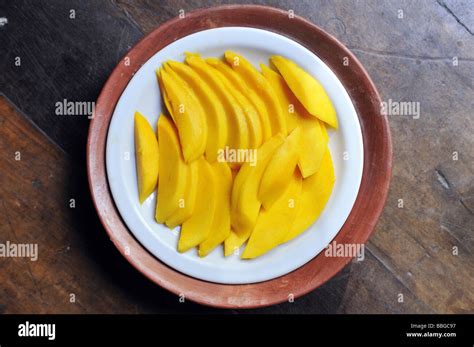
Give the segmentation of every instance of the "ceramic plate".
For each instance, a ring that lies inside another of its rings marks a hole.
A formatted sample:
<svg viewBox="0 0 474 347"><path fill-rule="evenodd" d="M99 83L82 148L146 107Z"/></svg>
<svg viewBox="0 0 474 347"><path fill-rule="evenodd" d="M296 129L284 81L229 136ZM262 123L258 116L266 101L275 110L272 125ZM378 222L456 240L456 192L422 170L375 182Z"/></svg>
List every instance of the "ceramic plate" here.
<svg viewBox="0 0 474 347"><path fill-rule="evenodd" d="M130 81L121 96L114 111L107 137L106 159L107 175L114 201L128 228L145 248L164 263L187 275L207 281L230 284L243 284L269 280L283 275L303 265L320 253L336 235L348 217L357 196L363 170L363 146L361 130L357 115L349 95L335 74L313 53L299 44L281 35L260 29L239 27L227 27L201 31L175 41L152 56L137 72ZM156 222L154 216L156 201L156 193L149 197L143 205L139 205L134 150L134 111L139 110L155 127L160 112L166 113L160 101L160 92L156 77L155 70L168 60L184 61L184 52L198 52L204 57L221 57L227 48L241 54L257 67L261 63L268 64L268 58L273 55L282 55L296 62L320 81L330 97L338 115L339 127L337 131L329 131L329 145L334 164L336 182L331 196L320 218L302 235L258 258L249 260L241 260L237 251L234 256L224 257L222 247L217 248L205 258L200 258L195 248L183 254L176 251L179 234L179 227L172 231L165 226Z"/></svg>

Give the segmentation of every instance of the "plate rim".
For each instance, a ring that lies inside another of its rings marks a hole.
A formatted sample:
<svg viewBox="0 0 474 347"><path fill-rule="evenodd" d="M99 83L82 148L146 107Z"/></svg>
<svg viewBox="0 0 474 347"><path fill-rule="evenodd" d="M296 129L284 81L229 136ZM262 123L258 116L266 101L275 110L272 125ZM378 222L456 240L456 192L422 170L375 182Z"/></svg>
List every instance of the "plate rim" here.
<svg viewBox="0 0 474 347"><path fill-rule="evenodd" d="M284 20L289 20L287 11L271 7L256 5L226 5L203 9L197 9L186 14L185 18L175 17L159 26L144 37L122 57L104 85L97 100L94 116L89 127L87 146L87 173L93 202L102 223L111 240L123 256L138 270L155 283L177 295L185 294L186 298L205 305L224 308L256 308L286 301L290 292L295 299L317 288L342 270L352 258L325 258L323 252L301 267L283 276L262 282L247 284L222 284L203 281L183 274L169 267L150 254L134 237L124 224L112 198L106 174L105 156L107 132L116 104L132 76L150 57L173 41L196 32L217 27L242 26L268 30L292 39L318 56L334 73L347 91L354 105L361 125L364 149L364 158L362 178L357 197L348 218L334 239L342 243L356 239L360 243L365 243L372 233L382 211L387 198L392 168L392 142L387 117L380 114L380 97L373 82L362 65L352 53L335 38L304 18L294 15L291 26L284 27ZM339 71L329 55L326 59L309 46L314 40L323 49L336 49L333 55L344 53L344 57L349 58L351 68ZM345 82L350 81L347 71L357 71L357 82L365 86L359 90L350 90ZM374 195L375 190L378 198L369 209L364 208L363 193ZM369 116L375 119L378 134L370 131L368 122L363 120ZM358 103L370 104L370 111L361 115ZM375 178L377 188L371 188L365 175ZM375 160L377 173L369 169L369 159ZM331 267L317 267L322 263L329 262ZM309 39L303 36L309 32L315 36ZM360 211L357 220L353 215L355 211ZM273 15L274 21L264 20ZM130 65L124 64L128 56ZM364 94L355 99L358 92ZM373 148L374 153L366 152Z"/></svg>

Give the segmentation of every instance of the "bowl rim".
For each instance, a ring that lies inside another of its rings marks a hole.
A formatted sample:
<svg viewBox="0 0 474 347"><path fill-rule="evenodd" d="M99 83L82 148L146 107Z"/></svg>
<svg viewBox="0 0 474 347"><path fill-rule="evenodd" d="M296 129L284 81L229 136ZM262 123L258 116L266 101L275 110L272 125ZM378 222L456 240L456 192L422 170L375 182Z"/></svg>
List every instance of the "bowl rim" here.
<svg viewBox="0 0 474 347"><path fill-rule="evenodd" d="M392 168L392 142L387 117L380 114L380 97L368 74L356 57L339 41L306 19L277 8L257 5L225 5L204 9L199 9L186 13L184 18L176 17L165 22L144 37L122 57L107 80L99 95L89 129L87 145L87 172L92 199L102 224L114 244L127 261L152 281L175 294L205 305L223 308L257 308L287 301L289 297L297 298L317 288L342 270L353 259L349 257L328 258L322 252L303 266L283 276L267 281L248 284L221 284L203 281L183 274L167 266L152 255L137 241L123 222L112 198L106 175L105 156L107 132L116 105L123 91L134 74L150 57L173 41L193 33L211 28L235 26L250 27L276 32L301 44L315 54L330 68L345 87L355 107L361 127L364 146L363 172L358 195L350 214L340 231L332 241L339 243L351 243L364 244L372 233L383 209L387 198ZM349 66L342 65L343 58L348 58Z"/></svg>

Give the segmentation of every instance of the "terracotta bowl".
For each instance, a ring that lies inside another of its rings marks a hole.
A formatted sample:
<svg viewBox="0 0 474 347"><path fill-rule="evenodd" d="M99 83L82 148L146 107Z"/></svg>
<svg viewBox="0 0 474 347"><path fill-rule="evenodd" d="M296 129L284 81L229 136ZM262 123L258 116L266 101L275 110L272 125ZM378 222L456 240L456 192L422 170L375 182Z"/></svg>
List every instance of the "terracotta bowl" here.
<svg viewBox="0 0 474 347"><path fill-rule="evenodd" d="M313 290L331 278L350 262L350 257L325 257L323 252L298 269L279 278L259 283L240 285L228 285L212 283L192 278L174 270L151 255L132 235L122 220L113 201L106 176L105 157L106 138L109 125L116 104L132 76L152 55L174 41L190 34L212 28L230 26L254 27L278 33L298 42L314 53L329 66L343 84L352 100L360 121L364 145L364 160L362 181L357 199L347 220L334 240L338 243L365 243L371 234L382 211L387 195L391 175L392 161L392 151L391 138L387 118L380 114L380 97L372 81L356 57L336 39L305 19L296 16L290 19L288 12L274 8L250 5L235 5L196 10L187 14L185 18L175 18L163 24L144 38L126 54L129 65L125 65L125 56L117 65L102 90L96 104L95 115L90 125L87 149L87 166L90 188L94 203L102 223L112 242L130 263L152 281L177 295L183 295L188 299L206 305L224 308L252 308L266 306L286 301L291 297L296 298ZM342 63L345 58L350 60L348 67Z"/></svg>

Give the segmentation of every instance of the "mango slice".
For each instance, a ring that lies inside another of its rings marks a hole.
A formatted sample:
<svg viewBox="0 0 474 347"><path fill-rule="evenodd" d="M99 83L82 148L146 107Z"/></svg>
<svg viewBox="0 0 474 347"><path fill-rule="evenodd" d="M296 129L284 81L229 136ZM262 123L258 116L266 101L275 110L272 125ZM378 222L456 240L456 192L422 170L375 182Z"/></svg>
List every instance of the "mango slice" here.
<svg viewBox="0 0 474 347"><path fill-rule="evenodd" d="M232 230L230 234L224 243L224 254L226 257L231 255L235 252L247 241L251 234L252 230L250 229L246 231L244 232L246 233L238 234L233 231Z"/></svg>
<svg viewBox="0 0 474 347"><path fill-rule="evenodd" d="M302 177L297 169L295 172L286 191L268 210L262 210L257 220L254 230L253 230L242 255L242 259L251 259L262 255L279 245L289 231L296 217L299 206L298 200L301 193L302 185Z"/></svg>
<svg viewBox="0 0 474 347"><path fill-rule="evenodd" d="M256 93L253 89L249 88L248 87L242 77L237 73L228 65L222 61L216 58L206 58L205 61L219 71L229 80L233 87L237 89L241 93L246 96L257 111L259 117L262 130L262 142L266 141L272 136L272 132L270 123L269 118L266 107L264 103Z"/></svg>
<svg viewBox="0 0 474 347"><path fill-rule="evenodd" d="M325 122L334 128L338 127L336 112L329 97L320 82L292 61L281 56L272 56L270 60L278 70L294 94L310 114Z"/></svg>
<svg viewBox="0 0 474 347"><path fill-rule="evenodd" d="M198 187L197 196L199 197L193 213L190 218L183 223L181 228L181 232L178 244L178 252L185 252L191 248L196 246L207 239L211 231L211 228L217 204L217 177L210 165L204 157L202 157L197 161L198 167Z"/></svg>
<svg viewBox="0 0 474 347"><path fill-rule="evenodd" d="M299 154L303 149L301 148L302 138L302 131L300 127L297 127L288 135L284 142L275 152L269 161L267 166L263 174L258 192L258 198L264 208L268 210L279 198L286 190L296 167Z"/></svg>
<svg viewBox="0 0 474 347"><path fill-rule="evenodd" d="M218 150L224 148L227 138L228 129L227 128L227 119L223 105L218 99L216 94L203 80L194 70L185 64L173 61L168 61L165 65L172 69L179 76L194 90L198 100L205 111L206 120L208 131L206 150L206 158L211 162L216 162Z"/></svg>
<svg viewBox="0 0 474 347"><path fill-rule="evenodd" d="M231 149L248 148L249 140L248 130L245 116L241 107L232 95L228 93L222 82L215 74L213 69L198 55L188 53L186 56L186 63L198 73L209 87L214 91L225 110L227 116L228 128L227 144Z"/></svg>
<svg viewBox="0 0 474 347"><path fill-rule="evenodd" d="M229 235L231 231L230 212L230 204L232 185L233 182L232 177L231 170L226 163L215 162L211 166L217 179L217 188L216 207L208 238L199 244L199 256L203 257L207 255L226 239Z"/></svg>
<svg viewBox="0 0 474 347"><path fill-rule="evenodd" d="M301 105L289 88L284 80L278 72L276 72L265 65L260 63L260 67L262 74L267 80L271 86L275 93L281 106L282 110L286 117L286 120L288 132L291 132L298 124L298 117L301 113L296 108Z"/></svg>
<svg viewBox="0 0 474 347"><path fill-rule="evenodd" d="M257 150L255 165L247 161L240 169L234 181L231 200L231 221L234 232L238 235L244 235L252 230L256 222L261 205L257 195L261 180L267 166L274 153L282 144L284 140L281 133L270 139Z"/></svg>
<svg viewBox="0 0 474 347"><path fill-rule="evenodd" d="M158 193L155 217L159 223L164 223L179 207L182 200L186 195L187 181L187 167L185 162L183 156L177 130L174 125L171 119L164 115L160 115L158 122L159 153L160 179L158 186Z"/></svg>
<svg viewBox="0 0 474 347"><path fill-rule="evenodd" d="M172 108L170 100L170 99L167 93L162 80L161 75L160 69L157 69L156 72L158 82L160 91L161 91L162 100L166 108L170 114L171 116Z"/></svg>
<svg viewBox="0 0 474 347"><path fill-rule="evenodd" d="M289 232L282 241L282 243L290 240L301 234L303 232L319 217L331 195L335 180L333 165L329 149L327 148L318 172L310 177L303 180L302 191L296 217L292 226Z"/></svg>
<svg viewBox="0 0 474 347"><path fill-rule="evenodd" d="M136 165L138 184L139 199L140 203L143 203L149 195L153 192L157 185L159 170L159 151L158 142L154 131L149 123L141 113L137 111L134 116L134 131L136 160Z"/></svg>
<svg viewBox="0 0 474 347"><path fill-rule="evenodd" d="M189 218L193 212L195 207L197 193L198 175L198 165L196 160L188 164L185 164L186 180L184 194L183 198L179 200L178 207L166 220L165 224L170 228L174 228L181 224Z"/></svg>
<svg viewBox="0 0 474 347"><path fill-rule="evenodd" d="M237 73L241 75L243 80L246 82L247 86L255 91L257 95L259 95L266 106L267 111L272 129L272 134L275 135L279 133L286 135L287 131L286 119L281 109L278 99L273 90L265 78L254 68L252 64L243 57L230 51L225 51L225 58L228 63Z"/></svg>
<svg viewBox="0 0 474 347"><path fill-rule="evenodd" d="M298 166L303 177L306 178L316 173L319 169L328 144L328 138L324 123L307 114L305 114L298 118L298 122L302 129L302 140L301 145L303 150L299 153Z"/></svg>
<svg viewBox="0 0 474 347"><path fill-rule="evenodd" d="M207 136L207 129L204 111L198 101L194 93L183 80L170 69L166 69L161 68L157 73L166 92L166 96L170 107L169 111L178 130L184 158L186 162L193 161L203 154L206 148Z"/></svg>
<svg viewBox="0 0 474 347"><path fill-rule="evenodd" d="M321 129L323 134L323 138L326 143L328 143L329 139L329 137L327 131L326 126L324 122L320 121Z"/></svg>

